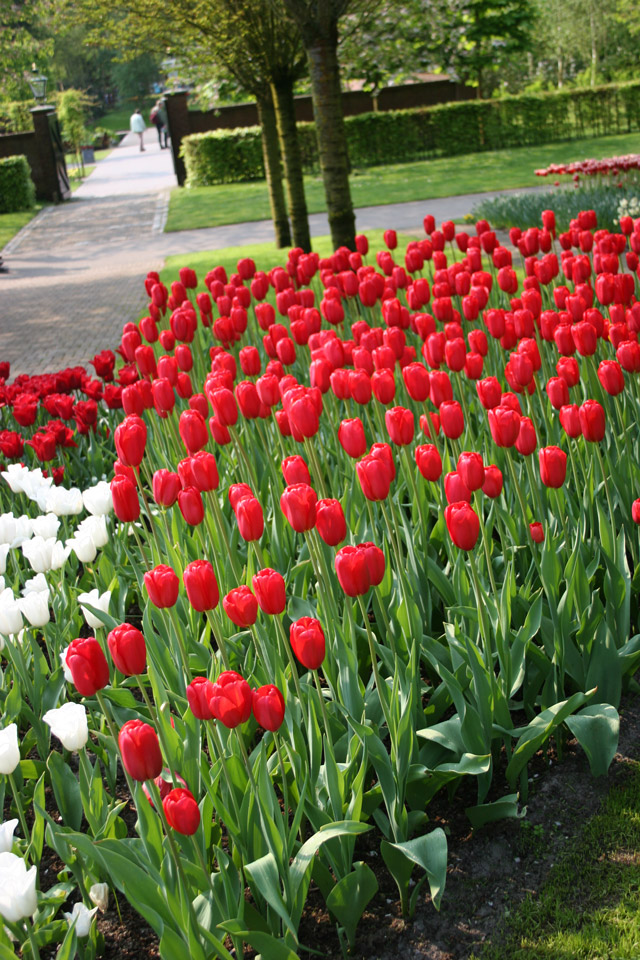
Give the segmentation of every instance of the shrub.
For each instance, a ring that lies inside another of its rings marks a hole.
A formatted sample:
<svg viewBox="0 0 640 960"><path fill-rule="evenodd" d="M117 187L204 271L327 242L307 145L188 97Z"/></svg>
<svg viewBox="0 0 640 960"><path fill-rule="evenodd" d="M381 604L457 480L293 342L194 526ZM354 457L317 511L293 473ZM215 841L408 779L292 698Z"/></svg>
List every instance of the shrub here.
<svg viewBox="0 0 640 960"><path fill-rule="evenodd" d="M33 102L25 101L5 101L0 104L0 133L16 133L30 131L33 129L32 117L30 111Z"/></svg>
<svg viewBox="0 0 640 960"><path fill-rule="evenodd" d="M351 166L365 167L423 159L433 156L450 156L517 146L532 146L556 141L629 132L640 127L640 81L592 88L564 90L491 100L466 101L416 109L368 113L345 118ZM194 134L184 139L182 149L186 165L189 185L196 186L264 178L259 126ZM305 172L316 172L318 165L314 124L300 122L298 129Z"/></svg>
<svg viewBox="0 0 640 960"><path fill-rule="evenodd" d="M26 157L22 155L0 158L0 213L16 212L22 210L27 210L34 206L35 199L35 187L31 177L31 171Z"/></svg>

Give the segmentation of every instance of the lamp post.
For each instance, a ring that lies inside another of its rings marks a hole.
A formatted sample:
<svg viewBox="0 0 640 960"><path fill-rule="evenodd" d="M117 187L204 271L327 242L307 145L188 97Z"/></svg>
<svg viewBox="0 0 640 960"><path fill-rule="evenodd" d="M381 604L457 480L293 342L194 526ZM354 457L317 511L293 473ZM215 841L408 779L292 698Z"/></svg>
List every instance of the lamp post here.
<svg viewBox="0 0 640 960"><path fill-rule="evenodd" d="M45 75L38 73L35 62L32 66L32 73L28 78L28 82L35 100L39 105L43 105L46 99L47 79Z"/></svg>

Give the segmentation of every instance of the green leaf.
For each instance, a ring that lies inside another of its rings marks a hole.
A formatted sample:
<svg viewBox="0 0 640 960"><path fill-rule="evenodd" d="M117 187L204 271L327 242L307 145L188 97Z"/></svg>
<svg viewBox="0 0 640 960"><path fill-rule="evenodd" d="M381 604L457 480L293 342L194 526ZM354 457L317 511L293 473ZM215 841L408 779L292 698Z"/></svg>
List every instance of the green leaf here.
<svg viewBox="0 0 640 960"><path fill-rule="evenodd" d="M426 873L434 906L439 909L446 880L447 850L447 838L442 828L437 828L429 834L401 843L393 843L383 840L381 844L381 853L386 864L397 883L404 911L407 907L407 895L409 882L414 865L419 865Z"/></svg>
<svg viewBox="0 0 640 960"><path fill-rule="evenodd" d="M367 905L378 890L378 884L372 869L361 861L354 864L354 871L342 878L333 888L326 899L327 907L334 915L345 930L350 946L354 944L356 928Z"/></svg>
<svg viewBox="0 0 640 960"><path fill-rule="evenodd" d="M75 830L79 829L81 824L83 811L79 785L75 776L60 754L54 751L50 754L47 764L57 806L65 825Z"/></svg>
<svg viewBox="0 0 640 960"><path fill-rule="evenodd" d="M260 893L281 919L294 936L296 935L295 927L282 897L278 865L273 854L269 853L257 860L245 865L245 873Z"/></svg>
<svg viewBox="0 0 640 960"><path fill-rule="evenodd" d="M518 813L518 795L514 793L506 796L494 802L467 807L465 811L473 827L478 828L488 823L507 818L523 817L525 811Z"/></svg>
<svg viewBox="0 0 640 960"><path fill-rule="evenodd" d="M66 935L56 955L56 960L75 960L77 948L76 921L70 926Z"/></svg>
<svg viewBox="0 0 640 960"><path fill-rule="evenodd" d="M290 880L292 896L295 897L316 852L326 842L337 837L345 835L355 836L368 831L372 828L366 824L355 821L338 821L322 827L310 838L303 844L293 861L290 868Z"/></svg>
<svg viewBox="0 0 640 960"><path fill-rule="evenodd" d="M595 704L585 708L575 715L567 718L565 722L584 750L589 761L591 771L594 776L605 775L617 750L619 733L620 720L617 710L609 704Z"/></svg>
<svg viewBox="0 0 640 960"><path fill-rule="evenodd" d="M300 960L299 955L286 945L282 940L278 940L269 933L244 929L243 924L237 920L229 920L217 925L224 931L247 942L263 956L264 960Z"/></svg>

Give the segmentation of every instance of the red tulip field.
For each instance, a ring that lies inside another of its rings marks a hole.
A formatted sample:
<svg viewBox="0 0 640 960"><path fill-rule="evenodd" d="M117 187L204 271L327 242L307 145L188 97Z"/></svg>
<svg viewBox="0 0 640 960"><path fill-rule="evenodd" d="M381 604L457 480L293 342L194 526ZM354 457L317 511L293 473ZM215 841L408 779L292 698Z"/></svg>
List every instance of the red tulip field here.
<svg viewBox="0 0 640 960"><path fill-rule="evenodd" d="M214 262L205 277L185 266L173 284L147 275L148 309L141 321L125 323L118 352L94 356L95 379L81 368L38 377L0 380L0 574L0 917L0 958L100 956L100 912L111 895L128 904L155 931L163 960L255 957L294 960L319 952L305 934L310 890L330 918L338 956L356 955L360 919L376 905L383 870L405 918L428 900L437 911L447 899L448 834L430 818L430 805L464 797L469 828L521 815L533 759L552 747L559 760L576 740L594 776L605 775L618 747L620 701L640 663L638 620L640 485L639 221L624 216L616 233L600 229L588 209L557 236L553 211L544 211L541 228L513 229L504 245L484 220L467 232L425 216L423 237L400 250L394 230L384 232L385 248L370 251L366 235L326 259L294 249L269 273L245 258L232 276ZM52 884L40 869L46 855L67 866Z"/></svg>

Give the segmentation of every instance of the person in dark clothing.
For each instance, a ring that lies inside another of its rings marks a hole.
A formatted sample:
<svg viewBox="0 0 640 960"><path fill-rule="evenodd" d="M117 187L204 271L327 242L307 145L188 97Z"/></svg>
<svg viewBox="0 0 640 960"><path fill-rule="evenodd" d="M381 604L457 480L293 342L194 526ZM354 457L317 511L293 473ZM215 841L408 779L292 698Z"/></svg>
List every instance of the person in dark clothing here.
<svg viewBox="0 0 640 960"><path fill-rule="evenodd" d="M166 109L162 101L158 100L151 111L150 115L150 119L152 123L157 129L160 148L163 149L167 147L168 128Z"/></svg>

